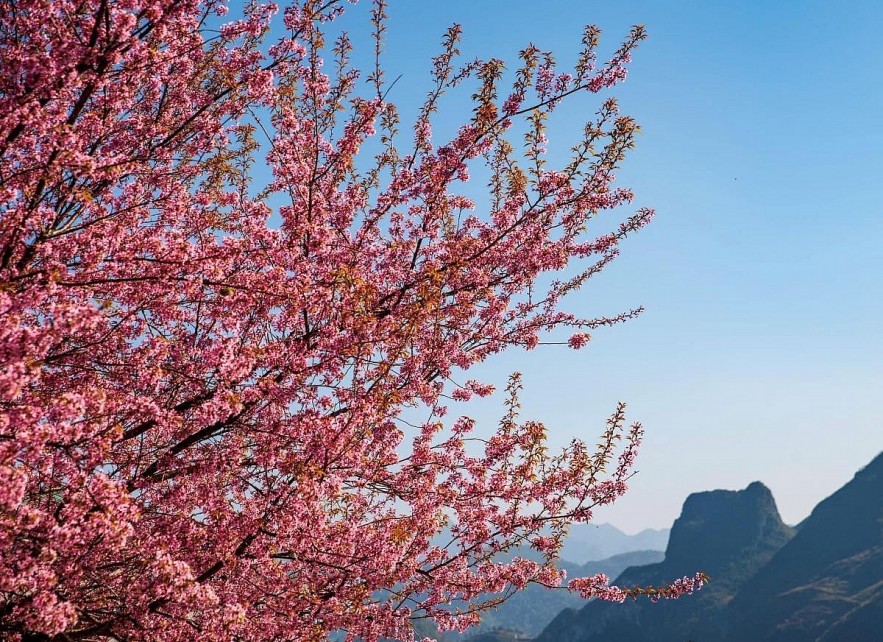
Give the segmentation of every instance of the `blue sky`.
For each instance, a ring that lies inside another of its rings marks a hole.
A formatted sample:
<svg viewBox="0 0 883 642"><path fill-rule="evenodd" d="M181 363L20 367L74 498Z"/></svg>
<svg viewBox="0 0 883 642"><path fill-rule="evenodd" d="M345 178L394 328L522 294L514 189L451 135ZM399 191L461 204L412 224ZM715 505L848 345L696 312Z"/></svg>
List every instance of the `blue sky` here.
<svg viewBox="0 0 883 642"><path fill-rule="evenodd" d="M429 61L445 28L454 21L464 25L463 54L501 57L514 63L518 50L531 41L571 62L585 23L603 28L602 53L611 53L634 23L646 24L650 37L636 53L628 81L614 91L624 111L640 122L643 132L618 177L636 192L635 206L655 207L657 220L624 246L622 257L569 303L573 310L595 315L645 305L646 314L625 326L597 332L590 347L579 352L556 348L507 353L480 369L485 377L502 383L511 370L524 372L524 417L543 420L559 444L576 435L593 441L617 400L628 401L630 417L644 422L647 433L630 494L614 508L598 513L598 521L609 521L628 531L671 525L688 493L713 488L740 488L757 479L771 487L786 521L796 523L883 448L883 353L882 342L883 194L880 189L883 166L883 46L875 32L883 20L883 4L876 2L622 2L491 0L420 2L391 1L386 65L389 79L403 74L390 97L404 104L424 94ZM560 110L553 124L553 140L566 149L598 104L597 97L581 96ZM498 398L470 413L494 423L502 405ZM452 124L462 120L455 102L449 112Z"/></svg>

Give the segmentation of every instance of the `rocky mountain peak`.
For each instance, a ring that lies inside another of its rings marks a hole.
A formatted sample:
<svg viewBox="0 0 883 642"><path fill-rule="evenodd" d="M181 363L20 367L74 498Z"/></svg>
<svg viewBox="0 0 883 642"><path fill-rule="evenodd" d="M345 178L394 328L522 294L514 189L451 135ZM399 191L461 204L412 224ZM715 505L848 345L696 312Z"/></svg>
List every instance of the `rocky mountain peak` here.
<svg viewBox="0 0 883 642"><path fill-rule="evenodd" d="M701 569L713 575L744 555L747 549L755 553L781 547L792 535L791 530L782 521L770 490L760 482L753 482L742 491L716 490L691 494L686 500L680 516L673 525L665 559L666 566L672 569L683 568L683 572L688 572L692 569Z"/></svg>

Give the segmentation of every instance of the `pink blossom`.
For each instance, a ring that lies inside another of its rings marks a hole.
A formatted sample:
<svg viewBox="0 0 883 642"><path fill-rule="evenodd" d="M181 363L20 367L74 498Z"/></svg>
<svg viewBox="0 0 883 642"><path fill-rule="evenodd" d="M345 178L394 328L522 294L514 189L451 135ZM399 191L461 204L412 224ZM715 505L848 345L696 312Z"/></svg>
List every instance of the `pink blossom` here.
<svg viewBox="0 0 883 642"><path fill-rule="evenodd" d="M587 345L591 338L591 336L589 333L581 332L572 334L568 340L568 344L571 348L575 349L579 349Z"/></svg>

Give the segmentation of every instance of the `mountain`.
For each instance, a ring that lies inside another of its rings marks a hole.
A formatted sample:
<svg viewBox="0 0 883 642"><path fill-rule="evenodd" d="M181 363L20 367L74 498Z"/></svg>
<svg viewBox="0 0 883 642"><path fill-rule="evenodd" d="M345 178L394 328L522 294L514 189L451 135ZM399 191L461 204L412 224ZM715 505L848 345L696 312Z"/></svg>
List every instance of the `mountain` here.
<svg viewBox="0 0 883 642"><path fill-rule="evenodd" d="M567 609L552 621L537 638L537 642L594 642L612 639L627 641L668 642L694 640L705 642L722 641L726 632L726 606L744 583L793 537L794 530L782 522L770 491L762 483L754 482L742 491L717 490L690 495L685 502L681 514L672 527L664 560L659 563L628 568L614 582L622 586L665 584L672 580L701 570L709 574L713 581L697 594L655 604L643 600L619 604L591 601L578 611Z"/></svg>
<svg viewBox="0 0 883 642"><path fill-rule="evenodd" d="M730 642L749 640L760 642L837 642L883 640L883 452L845 485L819 504L802 524L798 534L772 558L736 595L730 607Z"/></svg>
<svg viewBox="0 0 883 642"><path fill-rule="evenodd" d="M610 524L576 524L572 526L560 554L561 558L579 564L605 559L624 553L641 550L665 550L669 537L669 529L646 529L634 535L626 534Z"/></svg>

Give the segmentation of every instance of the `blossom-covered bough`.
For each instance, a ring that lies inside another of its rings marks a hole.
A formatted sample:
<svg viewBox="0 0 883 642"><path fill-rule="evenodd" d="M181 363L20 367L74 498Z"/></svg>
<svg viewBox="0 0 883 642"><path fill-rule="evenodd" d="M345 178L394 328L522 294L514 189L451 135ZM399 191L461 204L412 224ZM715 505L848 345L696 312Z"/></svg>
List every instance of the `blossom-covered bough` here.
<svg viewBox="0 0 883 642"><path fill-rule="evenodd" d="M596 29L585 30L583 53L571 74L557 72L552 56L529 46L503 91L504 66L497 60L460 62L458 27L449 29L431 73L432 88L414 124L403 129L379 63L385 16L383 1L373 7L377 66L362 77L350 66L347 36L324 40L343 9L338 1L228 7L218 0L16 0L0 6L0 640L236 641L325 639L332 630L369 640L411 637L414 619L427 617L443 628L466 628L502 595L534 582L568 588L553 562L569 523L589 521L592 508L622 495L642 433L618 407L596 449L577 441L557 454L547 450L544 425L517 419L517 376L510 381L506 414L496 430L475 433L468 417L443 421L447 407L493 390L483 382L453 383L461 372L510 346L531 347L566 336L574 349L586 344L590 329L632 317L581 319L561 309L562 298L609 264L620 240L646 223L652 212L643 209L599 237L587 231L592 219L631 200L630 192L612 185L613 172L633 142L636 126L608 98L585 128L568 165L555 170L545 165L545 119L559 101L581 91L597 92L623 79L630 52L645 34L637 27L606 64L595 65ZM449 141L435 142L430 129L443 94L473 90L474 110ZM699 576L661 588L611 588L604 577L571 580L568 587L588 597L673 596L694 589ZM477 207L462 192L471 166L490 176L486 203ZM497 561L516 546L533 546L546 561ZM570 266L562 281L546 276Z"/></svg>

